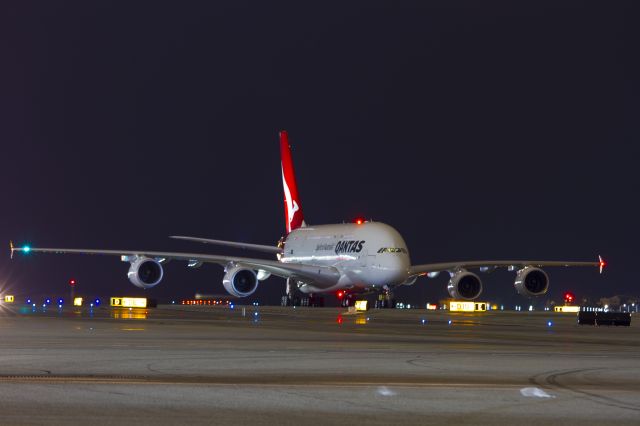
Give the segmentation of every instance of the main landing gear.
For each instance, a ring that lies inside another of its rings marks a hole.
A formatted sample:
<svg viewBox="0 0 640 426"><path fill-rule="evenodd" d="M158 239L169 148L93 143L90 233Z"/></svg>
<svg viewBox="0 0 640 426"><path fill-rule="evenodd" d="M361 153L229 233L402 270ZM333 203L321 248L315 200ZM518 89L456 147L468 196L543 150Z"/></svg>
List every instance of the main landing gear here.
<svg viewBox="0 0 640 426"><path fill-rule="evenodd" d="M290 306L313 307L324 307L324 298L320 296L310 295L296 295L292 297L287 295L283 295L281 301L281 306Z"/></svg>
<svg viewBox="0 0 640 426"><path fill-rule="evenodd" d="M281 297L281 306L290 306L313 307L324 307L324 299L323 297L310 294L304 294L299 291L293 280L287 278L286 294Z"/></svg>

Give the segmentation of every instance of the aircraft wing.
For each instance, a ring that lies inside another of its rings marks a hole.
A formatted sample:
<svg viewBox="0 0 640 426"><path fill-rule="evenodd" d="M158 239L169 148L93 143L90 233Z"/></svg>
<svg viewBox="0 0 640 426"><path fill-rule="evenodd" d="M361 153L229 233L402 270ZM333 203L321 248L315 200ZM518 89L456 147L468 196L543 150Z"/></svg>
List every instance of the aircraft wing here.
<svg viewBox="0 0 640 426"><path fill-rule="evenodd" d="M262 245L237 242L203 238L186 236L170 236L169 238L188 241L231 247L271 253L277 254L278 253L282 253L282 249L275 246Z"/></svg>
<svg viewBox="0 0 640 426"><path fill-rule="evenodd" d="M420 276L445 271L454 271L460 269L472 269L477 268L483 271L489 271L498 268L506 268L521 269L527 266L540 267L579 267L584 266L599 267L601 274L607 263L599 256L597 261L592 262L576 261L550 261L528 260L473 261L450 262L416 265L410 267L409 276Z"/></svg>
<svg viewBox="0 0 640 426"><path fill-rule="evenodd" d="M231 256L224 256L195 253L169 252L162 252L138 250L107 250L85 249L48 248L16 247L11 244L11 256L16 252L21 252L25 254L36 253L103 255L120 256L122 261L127 261L131 258L143 256L155 259L161 262L172 260L187 261L191 266L200 263L212 263L224 266L231 264L238 265L257 270L263 270L279 277L290 278L313 283L316 287L330 287L338 281L340 274L336 268L310 265L285 263L274 260L257 259Z"/></svg>

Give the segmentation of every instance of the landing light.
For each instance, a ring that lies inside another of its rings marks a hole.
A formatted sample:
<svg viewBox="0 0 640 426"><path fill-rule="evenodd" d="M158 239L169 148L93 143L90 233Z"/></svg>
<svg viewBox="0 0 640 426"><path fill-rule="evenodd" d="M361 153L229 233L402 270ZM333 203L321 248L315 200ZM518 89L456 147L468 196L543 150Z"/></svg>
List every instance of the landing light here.
<svg viewBox="0 0 640 426"><path fill-rule="evenodd" d="M22 252L23 251L25 253L29 253L31 249L30 246L26 245L28 246L23 246Z"/></svg>

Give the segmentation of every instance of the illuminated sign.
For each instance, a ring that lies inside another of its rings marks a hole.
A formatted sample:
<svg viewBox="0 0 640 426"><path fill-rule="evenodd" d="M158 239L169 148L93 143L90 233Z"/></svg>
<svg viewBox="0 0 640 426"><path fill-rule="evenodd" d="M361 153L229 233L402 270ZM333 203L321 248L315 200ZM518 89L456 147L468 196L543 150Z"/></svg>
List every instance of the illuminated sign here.
<svg viewBox="0 0 640 426"><path fill-rule="evenodd" d="M360 312L367 311L368 307L368 301L366 300L357 300L355 303L355 305L356 311Z"/></svg>
<svg viewBox="0 0 640 426"><path fill-rule="evenodd" d="M449 301L449 310L453 312L481 312L487 310L488 303L484 302L462 301Z"/></svg>
<svg viewBox="0 0 640 426"><path fill-rule="evenodd" d="M555 306L554 309L555 312L571 313L575 313L580 312L580 306L568 306L564 305L566 306Z"/></svg>
<svg viewBox="0 0 640 426"><path fill-rule="evenodd" d="M73 304L75 306L82 306L83 302L83 298L81 297L76 297L75 299L74 297Z"/></svg>
<svg viewBox="0 0 640 426"><path fill-rule="evenodd" d="M120 297L111 297L110 302L111 307L142 308L147 308L147 298L142 298Z"/></svg>
<svg viewBox="0 0 640 426"><path fill-rule="evenodd" d="M14 303L14 296L12 295L5 295L4 299L5 303Z"/></svg>
<svg viewBox="0 0 640 426"><path fill-rule="evenodd" d="M435 304L427 304L426 307L427 310L437 310L437 305Z"/></svg>

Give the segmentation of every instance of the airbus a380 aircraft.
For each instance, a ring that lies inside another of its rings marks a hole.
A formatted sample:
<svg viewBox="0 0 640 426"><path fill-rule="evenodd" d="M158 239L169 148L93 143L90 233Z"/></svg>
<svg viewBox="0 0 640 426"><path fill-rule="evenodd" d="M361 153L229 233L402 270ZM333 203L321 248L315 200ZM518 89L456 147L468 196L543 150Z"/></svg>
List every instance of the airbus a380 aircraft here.
<svg viewBox="0 0 640 426"><path fill-rule="evenodd" d="M287 294L290 299L296 294L314 295L339 291L360 292L390 292L394 287L414 284L419 276L435 277L441 272L449 272L448 292L452 298L472 300L480 296L482 289L481 279L468 269L478 269L483 272L503 267L516 272L515 289L520 295L535 296L546 294L549 284L548 275L540 267L594 266L603 270L605 263L601 258L595 262L516 260L465 261L412 265L407 247L401 235L392 227L383 223L359 220L354 223L311 226L305 223L301 203L297 189L287 132L280 131L281 162L284 194L286 234L276 246L261 245L173 235L172 238L251 250L275 255L276 260L177 252L160 252L141 250L112 250L15 247L11 243L11 256L16 252L42 252L116 255L129 264L128 278L135 286L145 289L156 286L163 278L163 263L169 260L181 260L187 262L188 267L197 268L205 262L218 264L224 267L223 285L230 294L237 297L247 297L255 292L260 282L272 274L287 279Z"/></svg>

